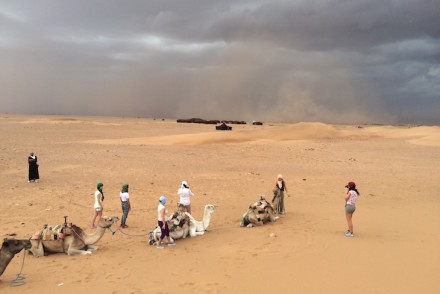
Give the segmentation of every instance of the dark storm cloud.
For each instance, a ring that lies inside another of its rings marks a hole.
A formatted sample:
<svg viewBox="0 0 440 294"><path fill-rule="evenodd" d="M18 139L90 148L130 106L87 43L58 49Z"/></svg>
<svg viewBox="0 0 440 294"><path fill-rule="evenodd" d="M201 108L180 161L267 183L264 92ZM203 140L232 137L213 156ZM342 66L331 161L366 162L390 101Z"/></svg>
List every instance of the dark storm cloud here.
<svg viewBox="0 0 440 294"><path fill-rule="evenodd" d="M299 121L411 123L440 123L440 27L439 23L440 5L438 1L365 1L175 1L4 1L0 3L0 112L173 117L189 117Z"/></svg>

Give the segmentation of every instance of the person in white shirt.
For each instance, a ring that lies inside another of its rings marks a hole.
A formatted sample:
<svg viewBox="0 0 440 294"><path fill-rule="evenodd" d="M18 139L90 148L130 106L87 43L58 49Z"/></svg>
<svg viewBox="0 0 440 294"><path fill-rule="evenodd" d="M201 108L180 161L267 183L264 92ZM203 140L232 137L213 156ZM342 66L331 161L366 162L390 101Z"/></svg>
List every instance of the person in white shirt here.
<svg viewBox="0 0 440 294"><path fill-rule="evenodd" d="M131 204L130 202L128 190L129 186L128 184L123 184L122 187L120 194L121 203L122 209L123 214L121 219L121 223L120 227L123 228L127 228L126 221L128 214L131 209Z"/></svg>
<svg viewBox="0 0 440 294"><path fill-rule="evenodd" d="M345 186L346 190L346 194L344 198L346 202L345 207L346 218L348 225L348 229L345 233L345 236L350 237L354 237L353 229L352 216L356 209L356 206L355 206L357 199L360 194L356 188L356 184L354 182L350 182Z"/></svg>
<svg viewBox="0 0 440 294"><path fill-rule="evenodd" d="M95 221L98 216L97 224L100 220L102 215L103 209L103 205L102 203L104 199L103 190L102 192L103 184L102 182L98 182L97 186L97 190L96 190L94 195L95 197L95 201L94 205L95 213L92 223L91 228L96 228Z"/></svg>
<svg viewBox="0 0 440 294"><path fill-rule="evenodd" d="M179 206L183 207L190 215L191 213L191 203L190 198L195 195L194 194L190 189L186 181L182 181L181 186L178 191L177 193L180 197Z"/></svg>
<svg viewBox="0 0 440 294"><path fill-rule="evenodd" d="M166 207L165 206L166 201L167 201L166 197L162 195L159 199L158 212L158 226L160 227L161 231L161 235L159 239L158 243L156 247L159 249L163 249L162 241L166 236L168 241L168 246L174 246L176 242L171 242L170 235L169 237L168 218L168 212Z"/></svg>

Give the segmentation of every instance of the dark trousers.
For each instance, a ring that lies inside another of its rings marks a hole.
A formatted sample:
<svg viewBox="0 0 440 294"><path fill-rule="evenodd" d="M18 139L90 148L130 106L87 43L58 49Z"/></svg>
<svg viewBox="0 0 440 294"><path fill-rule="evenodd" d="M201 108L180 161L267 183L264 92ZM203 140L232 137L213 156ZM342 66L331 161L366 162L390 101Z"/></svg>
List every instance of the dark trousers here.
<svg viewBox="0 0 440 294"><path fill-rule="evenodd" d="M125 225L126 224L126 220L128 216L129 210L129 206L127 201L123 202L121 202L122 210L123 213L121 221L121 225Z"/></svg>
<svg viewBox="0 0 440 294"><path fill-rule="evenodd" d="M169 231L168 224L169 223L165 222L165 229L162 228L164 223L162 221L158 221L158 224L161 229L161 235L160 239L162 240L166 237L164 236L169 236Z"/></svg>

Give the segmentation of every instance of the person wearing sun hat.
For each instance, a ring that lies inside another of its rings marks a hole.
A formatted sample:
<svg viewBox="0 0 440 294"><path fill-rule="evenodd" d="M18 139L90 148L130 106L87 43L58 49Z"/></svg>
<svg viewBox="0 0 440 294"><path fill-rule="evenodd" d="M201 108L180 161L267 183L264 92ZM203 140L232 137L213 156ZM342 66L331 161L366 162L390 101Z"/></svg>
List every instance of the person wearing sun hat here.
<svg viewBox="0 0 440 294"><path fill-rule="evenodd" d="M190 198L195 195L194 194L190 189L187 182L186 181L182 181L181 183L181 187L179 189L177 193L180 197L179 205L183 207L190 215L191 213L191 205Z"/></svg>
<svg viewBox="0 0 440 294"><path fill-rule="evenodd" d="M351 181L345 186L346 190L346 194L344 198L346 203L345 206L345 210L346 218L348 226L348 230L345 232L345 236L350 237L354 237L353 229L352 216L356 209L356 206L355 206L357 199L360 194L356 188L356 183Z"/></svg>
<svg viewBox="0 0 440 294"><path fill-rule="evenodd" d="M163 249L162 241L166 236L168 241L168 246L175 246L175 241L171 242L170 235L169 237L168 218L168 211L166 207L165 206L167 200L165 196L161 195L159 199L158 212L158 226L160 227L161 231L161 235L159 239L158 243L156 247L159 249Z"/></svg>
<svg viewBox="0 0 440 294"><path fill-rule="evenodd" d="M97 189L95 192L95 201L94 205L95 213L92 223L91 228L96 228L95 221L98 216L97 224L100 220L102 215L103 209L103 205L102 203L104 199L104 194L102 190L103 186L103 184L102 182L98 182L97 185Z"/></svg>

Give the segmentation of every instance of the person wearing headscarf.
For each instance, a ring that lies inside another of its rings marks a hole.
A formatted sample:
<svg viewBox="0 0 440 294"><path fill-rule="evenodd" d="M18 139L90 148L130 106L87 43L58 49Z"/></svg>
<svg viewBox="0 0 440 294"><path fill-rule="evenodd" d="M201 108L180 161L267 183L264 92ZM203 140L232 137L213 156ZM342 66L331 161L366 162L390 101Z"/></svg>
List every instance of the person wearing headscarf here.
<svg viewBox="0 0 440 294"><path fill-rule="evenodd" d="M39 165L37 161L37 156L32 152L31 152L28 158L29 167L28 178L28 182L30 183L31 181L36 182L38 182L39 178L39 173L38 169Z"/></svg>
<svg viewBox="0 0 440 294"><path fill-rule="evenodd" d="M275 189L278 190L280 196L279 205L277 211L277 213L281 214L285 214L284 199L284 190L287 194L288 191L287 190L286 184L281 174L280 173L277 177L277 180L275 184Z"/></svg>
<svg viewBox="0 0 440 294"><path fill-rule="evenodd" d="M161 231L161 235L159 239L158 243L156 247L159 249L163 249L162 241L166 236L168 241L168 246L175 246L175 241L171 242L170 235L169 237L168 217L168 211L166 207L165 206L166 201L167 201L166 197L162 195L159 199L158 212L158 226L160 227Z"/></svg>
<svg viewBox="0 0 440 294"><path fill-rule="evenodd" d="M128 190L129 186L128 184L123 184L122 187L120 194L121 203L123 215L122 214L121 224L121 228L127 228L126 221L128 214L131 209L131 207Z"/></svg>
<svg viewBox="0 0 440 294"><path fill-rule="evenodd" d="M94 197L95 195L95 201L94 206L95 214L92 223L91 228L96 228L95 221L98 216L97 224L98 222L98 225L101 218L103 210L103 204L104 196L102 188L103 188L103 184L102 182L98 182L97 185L97 189L95 192Z"/></svg>
<svg viewBox="0 0 440 294"><path fill-rule="evenodd" d="M345 236L350 237L354 237L353 229L352 216L356 209L356 203L357 199L360 194L356 188L356 184L354 182L350 182L345 186L346 190L346 194L344 198L345 202L346 202L345 206L345 210L346 218L348 226L348 230L345 232Z"/></svg>
<svg viewBox="0 0 440 294"><path fill-rule="evenodd" d="M180 197L179 205L183 207L190 215L191 213L191 203L190 199L193 195L194 196L193 192L191 191L186 181L182 181L181 183L181 187L179 189L177 193Z"/></svg>

